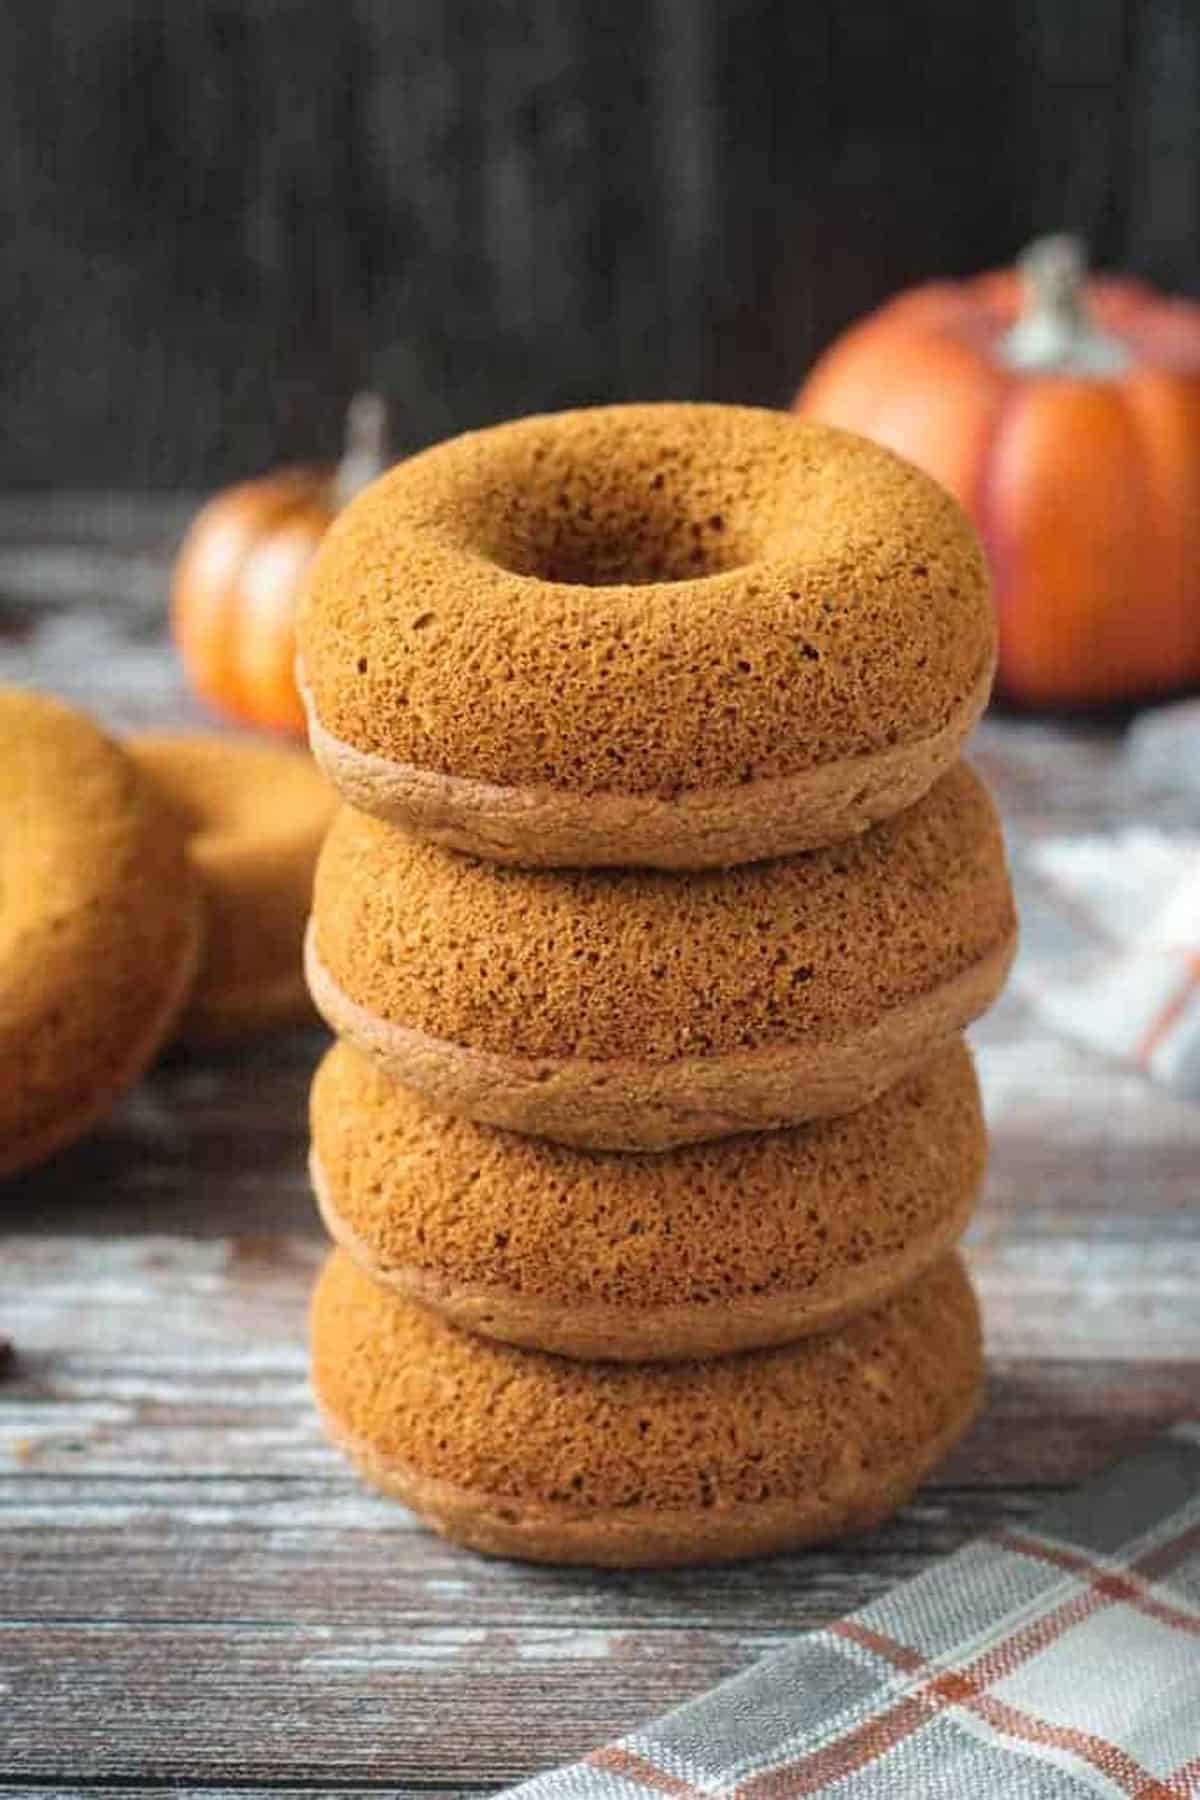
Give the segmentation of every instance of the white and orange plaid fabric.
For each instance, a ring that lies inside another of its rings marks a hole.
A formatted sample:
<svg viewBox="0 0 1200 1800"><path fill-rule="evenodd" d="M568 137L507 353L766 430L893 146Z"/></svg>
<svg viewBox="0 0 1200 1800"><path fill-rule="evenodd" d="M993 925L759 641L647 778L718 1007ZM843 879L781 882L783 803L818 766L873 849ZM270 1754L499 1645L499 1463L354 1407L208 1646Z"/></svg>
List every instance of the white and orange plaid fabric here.
<svg viewBox="0 0 1200 1800"><path fill-rule="evenodd" d="M1170 835L1148 828L1129 828L1113 834L1033 841L1025 850L1026 866L1041 886L1043 899L1057 910L1068 935L1053 958L1024 957L1018 967L1017 985L1051 1026L1092 1049L1128 1061L1184 1098L1200 1097L1200 836Z"/></svg>
<svg viewBox="0 0 1200 1800"><path fill-rule="evenodd" d="M1053 1028L1094 1050L1132 1064L1181 1097L1200 1098L1200 699L1145 712L1132 726L1112 771L1112 798L1117 812L1141 817L1140 826L1072 837L1009 833L1026 931L1014 983Z"/></svg>
<svg viewBox="0 0 1200 1800"><path fill-rule="evenodd" d="M788 1649L583 1761L510 1790L524 1800L791 1800L812 1794L854 1800L1021 1800L1196 1800L1200 1793L1200 1423L1179 1427L1152 1447L1045 1510L1031 1526L981 1539L858 1613L803 1637Z"/></svg>

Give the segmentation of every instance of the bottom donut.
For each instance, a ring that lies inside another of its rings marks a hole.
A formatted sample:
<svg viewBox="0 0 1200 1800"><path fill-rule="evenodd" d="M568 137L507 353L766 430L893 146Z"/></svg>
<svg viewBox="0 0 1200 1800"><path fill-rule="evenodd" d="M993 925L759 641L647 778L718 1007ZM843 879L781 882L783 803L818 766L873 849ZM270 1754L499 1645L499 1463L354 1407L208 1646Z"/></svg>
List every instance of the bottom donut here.
<svg viewBox="0 0 1200 1800"><path fill-rule="evenodd" d="M646 1566L727 1561L797 1548L871 1526L904 1502L965 1429L977 1408L983 1367L976 1302L959 1257L948 1255L904 1294L839 1330L792 1345L720 1358L668 1364L581 1363L476 1338L378 1286L341 1251L334 1251L319 1278L312 1306L312 1367L316 1398L328 1431L372 1485L406 1503L437 1531L483 1552L545 1562Z"/></svg>

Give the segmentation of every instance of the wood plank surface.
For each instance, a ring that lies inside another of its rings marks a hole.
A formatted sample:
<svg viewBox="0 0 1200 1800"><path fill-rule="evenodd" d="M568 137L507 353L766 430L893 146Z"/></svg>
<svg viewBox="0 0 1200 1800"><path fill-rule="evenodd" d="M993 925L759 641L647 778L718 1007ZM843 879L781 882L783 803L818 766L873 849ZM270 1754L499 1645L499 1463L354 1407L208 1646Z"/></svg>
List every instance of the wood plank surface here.
<svg viewBox="0 0 1200 1800"><path fill-rule="evenodd" d="M1047 1494L1085 1476L1200 1404L1200 1111L1053 1037L1012 991L974 1034L994 1144L986 1192L967 1244L985 1308L990 1368L985 1415L930 1486L896 1518L858 1543L728 1570L647 1574L528 1568L477 1558L429 1536L401 1509L364 1493L319 1434L307 1394L304 1343L306 1296L324 1248L303 1175L306 1087L324 1038L303 1032L224 1055L170 1054L86 1144L5 1187L0 1208L0 1334L13 1339L17 1360L0 1375L0 1794L482 1793L599 1743L785 1642L795 1631L848 1611L990 1525L1028 1518ZM89 702L115 727L203 716L186 698L163 634L165 559L188 507L63 498L45 506L0 502L0 680L34 680ZM1054 922L1019 853L1032 834L1118 822L1130 809L1112 734L989 720L974 748L1001 801L1016 855L1028 953L1053 943Z"/></svg>
<svg viewBox="0 0 1200 1800"><path fill-rule="evenodd" d="M781 403L835 332L906 283L1006 263L1034 233L1069 228L1087 235L1097 260L1194 292L1199 289L1200 11L1191 0L1057 0L1001 8L941 0L454 0L346 0L322 7L267 0L8 0L0 12L0 486L214 484L288 458L333 454L348 394L369 382L389 395L404 448L515 413L607 399L702 397Z"/></svg>

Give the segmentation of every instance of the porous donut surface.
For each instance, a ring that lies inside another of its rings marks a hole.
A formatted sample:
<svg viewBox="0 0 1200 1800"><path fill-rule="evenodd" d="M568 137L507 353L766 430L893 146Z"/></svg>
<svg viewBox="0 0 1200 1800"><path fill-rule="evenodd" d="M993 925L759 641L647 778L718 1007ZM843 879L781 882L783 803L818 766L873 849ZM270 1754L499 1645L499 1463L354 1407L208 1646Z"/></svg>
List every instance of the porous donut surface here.
<svg viewBox="0 0 1200 1800"><path fill-rule="evenodd" d="M794 1130L731 1137L664 1156L586 1152L449 1116L377 1069L344 1041L330 1049L314 1080L311 1102L314 1185L332 1235L375 1277L464 1327L507 1341L578 1357L657 1359L726 1353L827 1330L899 1291L942 1255L965 1227L984 1167L984 1128L971 1057L961 1041L872 1104L842 1118Z"/></svg>
<svg viewBox="0 0 1200 1800"><path fill-rule="evenodd" d="M948 1256L905 1293L838 1331L779 1348L680 1363L584 1363L489 1342L449 1326L424 1309L378 1288L343 1252L334 1252L318 1281L312 1308L313 1380L327 1427L372 1482L416 1506L435 1527L482 1549L540 1559L624 1564L701 1561L754 1554L801 1544L874 1521L902 1501L972 1416L980 1384L980 1334L975 1301L959 1259Z"/></svg>
<svg viewBox="0 0 1200 1800"><path fill-rule="evenodd" d="M310 756L300 749L226 736L192 733L157 733L136 735L126 746L178 820L202 886L206 913L205 950L179 1033L192 1042L218 1043L313 1016L303 977L302 946L318 850L336 808L336 795Z"/></svg>
<svg viewBox="0 0 1200 1800"><path fill-rule="evenodd" d="M159 796L122 749L79 712L44 694L0 688L0 1136L0 1174L31 1165L81 1134L141 1072L174 1022L193 976L201 937L201 902L180 829Z"/></svg>
<svg viewBox="0 0 1200 1800"><path fill-rule="evenodd" d="M821 1043L853 1031L962 972L1009 937L1015 920L1000 827L985 787L968 765L960 763L916 807L848 844L792 858L687 878L658 871L537 871L499 869L434 848L347 808L339 812L319 859L314 892L314 940L322 963L342 990L373 1015L441 1039L504 1055L651 1061L764 1049L798 1040Z"/></svg>
<svg viewBox="0 0 1200 1800"><path fill-rule="evenodd" d="M665 404L604 408L535 417L458 438L409 460L367 490L340 516L321 547L302 610L298 639L316 750L350 800L458 846L510 860L632 861L701 865L831 842L914 800L948 764L985 701L994 658L994 628L981 549L957 503L926 476L880 447L833 429L757 408ZM738 794L750 822L729 811ZM566 802L592 799L590 814Z"/></svg>

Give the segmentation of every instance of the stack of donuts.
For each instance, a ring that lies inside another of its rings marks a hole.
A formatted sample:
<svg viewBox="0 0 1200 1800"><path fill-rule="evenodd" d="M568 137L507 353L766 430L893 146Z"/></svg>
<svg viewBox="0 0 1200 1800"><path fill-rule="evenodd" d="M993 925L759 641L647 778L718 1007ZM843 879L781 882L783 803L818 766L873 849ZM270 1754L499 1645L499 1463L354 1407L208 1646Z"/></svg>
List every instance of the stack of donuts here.
<svg viewBox="0 0 1200 1800"><path fill-rule="evenodd" d="M405 462L352 503L324 540L299 624L312 748L344 798L319 862L306 965L315 1002L338 1035L312 1086L312 1178L334 1248L312 1302L313 1384L328 1429L366 1477L447 1534L490 1553L611 1565L700 1562L781 1550L871 1524L903 1500L965 1428L979 1400L981 1361L977 1306L955 1249L976 1197L986 1150L978 1093L962 1030L999 992L1016 933L1001 835L986 790L958 754L990 690L994 632L980 547L954 501L915 469L861 439L773 412L702 404L602 408L529 419L456 439Z"/></svg>

